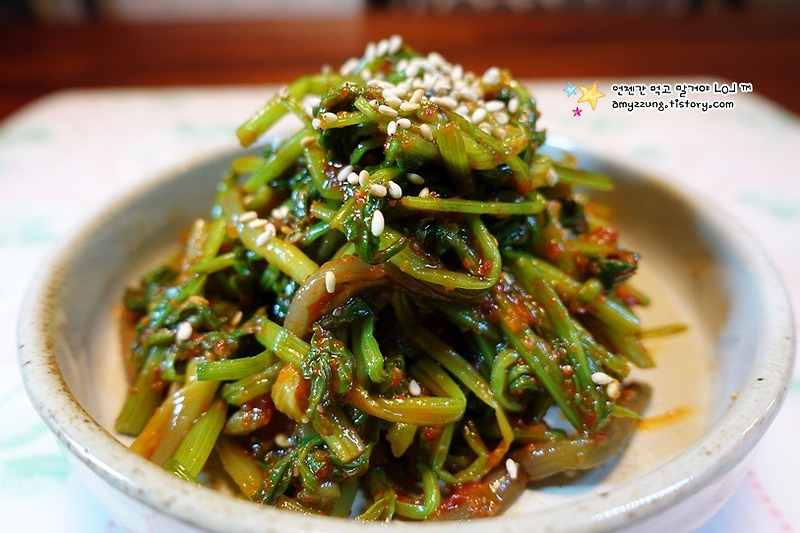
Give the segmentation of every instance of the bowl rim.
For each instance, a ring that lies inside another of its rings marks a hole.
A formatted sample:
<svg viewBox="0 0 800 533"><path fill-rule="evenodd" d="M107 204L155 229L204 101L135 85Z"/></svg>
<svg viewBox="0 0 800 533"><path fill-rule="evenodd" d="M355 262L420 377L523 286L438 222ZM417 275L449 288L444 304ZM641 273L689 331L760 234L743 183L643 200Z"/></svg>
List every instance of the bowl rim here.
<svg viewBox="0 0 800 533"><path fill-rule="evenodd" d="M793 367L795 334L789 299L778 274L757 242L740 225L706 198L698 198L650 170L587 150L565 137L549 134L547 146L574 153L579 159L586 157L642 179L685 204L731 246L760 280L759 304L764 321L772 326L761 331L752 370L735 402L694 445L662 465L603 492L603 499L591 493L574 500L535 512L535 524L527 512L467 522L365 524L342 518L314 517L258 505L179 480L127 448L92 418L70 391L58 367L54 337L43 319L52 315L54 301L65 270L77 248L106 220L135 200L176 177L206 163L234 153L230 147L199 156L160 173L119 196L90 217L58 245L38 269L25 296L18 324L18 359L25 388L35 409L66 450L111 486L149 507L197 528L222 531L232 530L231 516L237 517L236 528L243 531L268 531L274 527L284 533L296 531L376 531L376 526L409 533L421 527L435 527L443 533L482 531L489 525L503 531L557 528L583 532L597 527L620 528L641 522L668 509L683 497L696 493L739 463L749 453L774 418L785 396ZM225 512L211 511L225 507Z"/></svg>

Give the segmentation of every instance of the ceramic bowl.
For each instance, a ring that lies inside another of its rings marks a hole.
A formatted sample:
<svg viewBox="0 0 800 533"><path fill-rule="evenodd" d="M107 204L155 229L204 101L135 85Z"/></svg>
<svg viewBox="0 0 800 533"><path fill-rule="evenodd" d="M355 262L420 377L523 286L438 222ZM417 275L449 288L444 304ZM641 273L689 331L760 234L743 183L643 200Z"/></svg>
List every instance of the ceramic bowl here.
<svg viewBox="0 0 800 533"><path fill-rule="evenodd" d="M61 443L68 458L121 524L135 531L158 531L359 532L409 533L435 529L439 533L614 530L675 531L695 529L712 517L734 490L746 471L748 457L778 410L785 393L794 354L792 320L787 298L776 274L757 245L739 227L705 200L677 189L666 180L587 153L562 141L585 167L609 173L616 180L616 191L598 197L614 209L623 244L642 253L642 264L637 285L652 297L653 305L641 311L646 328L677 323L689 325L687 332L647 342L658 367L634 375L651 384L655 392L643 425L624 454L603 467L575 480L531 487L504 516L464 523L416 523L368 524L332 518L305 516L261 506L180 480L128 450L112 428L127 388L115 313L125 286L177 249L178 237L194 217L206 215L215 185L231 159L232 153L186 164L124 195L61 245L37 274L24 304L19 325L19 357L24 381L33 405Z"/></svg>

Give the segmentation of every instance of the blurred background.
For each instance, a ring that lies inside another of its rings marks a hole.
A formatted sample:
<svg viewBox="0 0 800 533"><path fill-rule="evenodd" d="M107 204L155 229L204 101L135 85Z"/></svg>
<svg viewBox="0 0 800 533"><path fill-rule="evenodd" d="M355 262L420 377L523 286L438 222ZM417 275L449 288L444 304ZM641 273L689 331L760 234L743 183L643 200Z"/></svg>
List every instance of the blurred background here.
<svg viewBox="0 0 800 533"><path fill-rule="evenodd" d="M538 79L702 76L753 83L756 91L800 114L800 101L786 85L798 78L796 66L800 53L800 0L0 0L0 120L40 97L62 89L87 88L249 85L285 82L326 64L337 67L349 57L362 54L365 44L399 32L413 48L423 51L437 50L454 63L461 63L476 71L494 65L507 66L516 77Z"/></svg>
<svg viewBox="0 0 800 533"><path fill-rule="evenodd" d="M315 17L324 16L347 17L367 10L390 9L417 12L482 12L493 11L526 13L559 11L582 12L662 13L676 15L700 11L750 10L769 11L800 11L800 1L796 0L306 0L300 1L284 0L5 0L0 5L0 17L7 20L31 20L45 22L78 22L95 19L138 21L170 21L231 20L284 17Z"/></svg>

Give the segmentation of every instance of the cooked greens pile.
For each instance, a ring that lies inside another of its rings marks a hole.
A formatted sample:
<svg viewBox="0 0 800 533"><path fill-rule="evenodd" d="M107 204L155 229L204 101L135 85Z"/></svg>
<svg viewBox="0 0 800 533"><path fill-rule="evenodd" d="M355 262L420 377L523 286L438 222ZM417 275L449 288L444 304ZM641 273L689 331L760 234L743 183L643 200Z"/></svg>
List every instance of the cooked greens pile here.
<svg viewBox="0 0 800 533"><path fill-rule="evenodd" d="M136 437L132 449L187 481L233 482L247 499L284 508L369 520L466 518L494 515L509 505L531 480L599 465L626 444L649 395L647 387L624 382L631 364L645 367L653 364L638 342L640 323L629 307L647 302L625 281L636 271L638 256L617 245L617 234L603 214L574 189L611 189L609 179L539 153L545 135L536 129L537 109L528 91L506 71L491 67L480 77L434 53L419 55L395 36L368 47L363 57L294 81L238 129L243 146L252 145L286 114L300 120L294 133L235 160L219 186L209 219L194 222L182 252L172 262L148 273L124 301L137 325L130 359L137 372L115 429Z"/></svg>

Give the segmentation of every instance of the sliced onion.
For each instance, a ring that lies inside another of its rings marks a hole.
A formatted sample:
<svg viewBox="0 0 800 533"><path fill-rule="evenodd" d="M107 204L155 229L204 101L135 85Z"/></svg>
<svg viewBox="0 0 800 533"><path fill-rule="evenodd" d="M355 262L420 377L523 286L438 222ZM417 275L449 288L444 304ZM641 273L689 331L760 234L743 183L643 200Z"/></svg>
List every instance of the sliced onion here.
<svg viewBox="0 0 800 533"><path fill-rule="evenodd" d="M356 256L347 256L327 262L306 279L295 294L287 312L283 327L302 338L307 338L313 323L360 292L370 288L382 285L390 286L396 290L444 301L472 301L482 296L485 291L480 293L454 290L450 291L439 286L423 282L405 273L390 263L371 265ZM328 292L326 277L330 271L335 281L333 292Z"/></svg>
<svg viewBox="0 0 800 533"><path fill-rule="evenodd" d="M464 520L492 516L502 512L519 497L528 482L541 480L555 474L580 471L600 466L626 445L633 433L638 421L634 418L615 417L611 419L602 432L587 436L581 435L572 438L547 442L532 443L516 450L509 455L510 460L515 462L514 475L510 474L505 465L500 465L488 473L482 481L458 486L442 502L432 519L439 520ZM627 386L618 404L641 415L651 396L650 386L634 383Z"/></svg>
<svg viewBox="0 0 800 533"><path fill-rule="evenodd" d="M638 419L623 417L612 417L601 432L548 442L531 443L513 452L510 457L519 464L520 469L532 481L540 480L559 473L587 470L602 465L623 448L632 436L638 423ZM651 395L651 388L645 384L634 383L627 385L618 403L622 407L641 414L648 403Z"/></svg>
<svg viewBox="0 0 800 533"><path fill-rule="evenodd" d="M295 294L287 312L283 327L302 338L306 338L314 322L358 293L369 288L386 283L386 274L382 265L370 265L356 256L348 256L325 263L309 277L308 277ZM335 286L333 292L328 292L325 278L329 271L335 279Z"/></svg>

